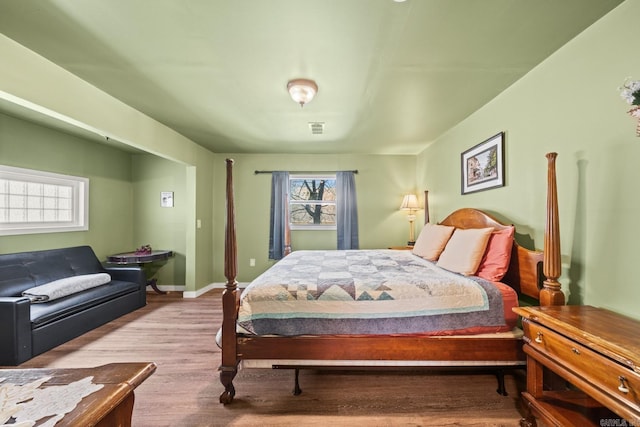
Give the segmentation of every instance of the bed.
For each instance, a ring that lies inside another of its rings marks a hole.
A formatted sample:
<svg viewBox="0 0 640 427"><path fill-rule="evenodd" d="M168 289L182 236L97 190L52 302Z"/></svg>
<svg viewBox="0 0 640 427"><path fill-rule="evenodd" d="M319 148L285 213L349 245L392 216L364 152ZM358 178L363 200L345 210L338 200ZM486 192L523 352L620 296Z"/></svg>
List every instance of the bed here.
<svg viewBox="0 0 640 427"><path fill-rule="evenodd" d="M531 251L513 242L506 272L499 283L472 275L451 274L461 278L462 282L447 289L417 281L410 275L416 270L422 278L424 269L439 270L438 261L426 262L412 251L378 250L348 251L296 251L277 263L248 286L241 294L237 286L237 257L233 176L233 160L227 159L225 262L226 285L222 295L223 323L218 335L218 342L222 349L220 380L225 389L219 398L222 404L232 403L235 395L233 381L240 366L296 369L294 394L299 393L298 368L462 367L478 369L495 368L498 375L500 393L505 391L500 377L503 367L523 367L527 363L522 348L522 333L514 324L511 308L521 295L538 300L540 305L563 305L565 299L557 280L560 275L559 232L555 169L556 152L547 156L547 201L544 251ZM489 214L476 209L464 208L454 212L433 227L452 228L452 233L491 230L490 234L513 230L513 226L501 223ZM444 310L439 304L427 307L412 294L401 297L406 292L393 286L407 282L419 292L440 296L443 302L454 307L445 313L454 322L434 321L433 313ZM301 286L299 271L319 268L328 264L340 267L314 275L325 278L312 285ZM357 299L380 299L383 307L355 315ZM494 313L480 327L466 322L466 318L476 316L477 312ZM275 297L260 299L258 290L274 285L281 288ZM345 273L345 265L365 273L356 278L357 286ZM314 313L302 315L299 306L287 305L300 302ZM406 311L399 314L392 305L399 301ZM456 293L464 288L473 295L462 297ZM300 321L296 327L287 322L290 317ZM336 304L338 299L346 299L347 308ZM371 323L379 316L385 319L380 325ZM337 319L327 320L328 311L336 314ZM299 283L287 282L287 278L295 277ZM495 300L498 307L488 308ZM298 275L290 274L297 269Z"/></svg>

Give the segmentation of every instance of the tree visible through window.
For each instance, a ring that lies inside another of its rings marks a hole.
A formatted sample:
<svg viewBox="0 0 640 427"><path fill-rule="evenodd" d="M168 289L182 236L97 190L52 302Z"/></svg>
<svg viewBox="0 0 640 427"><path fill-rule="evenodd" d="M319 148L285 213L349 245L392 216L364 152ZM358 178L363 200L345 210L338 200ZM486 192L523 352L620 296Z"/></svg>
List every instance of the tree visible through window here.
<svg viewBox="0 0 640 427"><path fill-rule="evenodd" d="M324 229L331 228L335 229L336 223L336 179L335 175L323 176L309 176L291 175L289 182L289 220L292 229L309 228L319 228Z"/></svg>

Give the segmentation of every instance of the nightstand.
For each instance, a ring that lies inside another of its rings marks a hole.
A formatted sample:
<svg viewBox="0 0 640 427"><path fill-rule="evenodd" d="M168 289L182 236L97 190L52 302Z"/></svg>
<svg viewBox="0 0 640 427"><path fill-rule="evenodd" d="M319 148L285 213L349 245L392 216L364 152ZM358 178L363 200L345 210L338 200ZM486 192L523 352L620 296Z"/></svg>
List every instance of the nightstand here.
<svg viewBox="0 0 640 427"><path fill-rule="evenodd" d="M610 311L590 306L519 307L512 309L521 316L524 332L524 350L527 355L527 390L522 395L533 416L521 420L521 426L536 426L535 416L550 425L573 426L640 425L640 337L638 333L640 322Z"/></svg>
<svg viewBox="0 0 640 427"><path fill-rule="evenodd" d="M408 245L406 246L393 246L388 248L388 249L395 250L411 250L415 247L411 246L408 246Z"/></svg>

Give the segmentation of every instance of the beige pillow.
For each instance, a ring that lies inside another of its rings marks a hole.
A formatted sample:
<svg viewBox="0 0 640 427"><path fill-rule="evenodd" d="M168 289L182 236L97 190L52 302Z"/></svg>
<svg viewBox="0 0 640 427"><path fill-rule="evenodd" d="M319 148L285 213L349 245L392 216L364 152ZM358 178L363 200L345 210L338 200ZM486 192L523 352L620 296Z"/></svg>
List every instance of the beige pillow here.
<svg viewBox="0 0 640 427"><path fill-rule="evenodd" d="M471 275L475 274L482 259L490 236L494 228L473 229L456 229L446 245L438 260L437 265L448 270L465 275Z"/></svg>
<svg viewBox="0 0 640 427"><path fill-rule="evenodd" d="M451 226L447 226L436 224L427 223L420 233L417 239L412 252L416 255L431 261L437 260L452 234L455 228Z"/></svg>

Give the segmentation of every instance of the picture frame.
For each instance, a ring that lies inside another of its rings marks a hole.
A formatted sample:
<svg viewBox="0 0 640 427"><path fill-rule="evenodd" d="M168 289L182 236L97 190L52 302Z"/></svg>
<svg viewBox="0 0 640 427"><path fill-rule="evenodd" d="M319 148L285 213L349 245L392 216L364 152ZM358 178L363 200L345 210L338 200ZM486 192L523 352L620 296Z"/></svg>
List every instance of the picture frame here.
<svg viewBox="0 0 640 427"><path fill-rule="evenodd" d="M461 155L461 194L467 194L505 186L504 171L505 171L504 160L504 132L500 132L465 151Z"/></svg>
<svg viewBox="0 0 640 427"><path fill-rule="evenodd" d="M161 207L174 207L174 193L172 192L161 192Z"/></svg>

